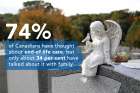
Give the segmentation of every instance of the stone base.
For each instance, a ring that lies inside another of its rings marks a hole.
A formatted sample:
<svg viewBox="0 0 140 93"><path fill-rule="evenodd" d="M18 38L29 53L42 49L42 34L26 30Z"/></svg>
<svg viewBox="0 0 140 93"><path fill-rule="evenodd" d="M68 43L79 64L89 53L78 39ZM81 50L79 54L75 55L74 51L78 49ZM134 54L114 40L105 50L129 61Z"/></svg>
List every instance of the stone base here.
<svg viewBox="0 0 140 93"><path fill-rule="evenodd" d="M140 81L133 76L132 77L127 75L129 72L129 70L125 69L125 70L120 68L120 70L126 71L124 73L126 74L121 73L118 71L117 71L111 66L101 65L103 66L99 66L98 73L98 75L101 75L115 80L121 83L121 87L120 88L119 93L140 93ZM133 70L135 69L130 69Z"/></svg>

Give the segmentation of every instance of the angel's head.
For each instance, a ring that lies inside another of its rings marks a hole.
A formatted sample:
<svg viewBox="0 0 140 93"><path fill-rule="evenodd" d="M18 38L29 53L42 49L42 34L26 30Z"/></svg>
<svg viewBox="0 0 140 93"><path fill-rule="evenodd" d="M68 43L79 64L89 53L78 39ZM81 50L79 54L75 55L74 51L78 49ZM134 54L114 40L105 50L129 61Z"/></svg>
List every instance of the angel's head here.
<svg viewBox="0 0 140 93"><path fill-rule="evenodd" d="M91 23L90 26L90 30L91 36L92 34L101 36L102 35L105 33L105 28L102 22L100 21L95 21Z"/></svg>

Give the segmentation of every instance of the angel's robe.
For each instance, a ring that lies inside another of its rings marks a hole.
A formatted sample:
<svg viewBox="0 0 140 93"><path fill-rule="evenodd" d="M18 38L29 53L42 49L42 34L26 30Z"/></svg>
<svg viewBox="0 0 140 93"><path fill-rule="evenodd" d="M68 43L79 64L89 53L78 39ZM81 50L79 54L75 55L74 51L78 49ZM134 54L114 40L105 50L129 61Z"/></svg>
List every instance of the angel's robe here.
<svg viewBox="0 0 140 93"><path fill-rule="evenodd" d="M93 50L83 61L82 66L81 64L82 68L82 75L90 77L88 76L95 76L96 74L98 65L105 64L105 63L107 64L111 64L110 55L110 43L109 38L105 35L101 38L103 39L99 39L98 36L96 39L96 36L91 44L93 45L92 49L93 47L92 51Z"/></svg>

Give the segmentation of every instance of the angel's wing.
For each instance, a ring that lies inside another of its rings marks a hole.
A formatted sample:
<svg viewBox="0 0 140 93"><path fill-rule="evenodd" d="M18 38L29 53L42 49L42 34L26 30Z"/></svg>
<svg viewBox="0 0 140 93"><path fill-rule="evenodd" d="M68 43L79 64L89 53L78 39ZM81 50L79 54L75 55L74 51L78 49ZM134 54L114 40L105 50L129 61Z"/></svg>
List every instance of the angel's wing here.
<svg viewBox="0 0 140 93"><path fill-rule="evenodd" d="M121 37L122 39L122 30L119 24L116 22L112 20L105 20L105 22L104 22L107 27L107 34L110 40L110 44L111 54L112 57L115 53L116 54L117 49L120 43Z"/></svg>

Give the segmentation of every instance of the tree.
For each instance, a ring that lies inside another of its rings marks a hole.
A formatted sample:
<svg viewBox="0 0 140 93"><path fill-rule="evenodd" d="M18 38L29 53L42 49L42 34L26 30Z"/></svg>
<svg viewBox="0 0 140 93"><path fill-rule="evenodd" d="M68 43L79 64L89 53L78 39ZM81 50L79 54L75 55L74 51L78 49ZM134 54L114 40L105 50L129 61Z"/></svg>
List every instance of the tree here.
<svg viewBox="0 0 140 93"><path fill-rule="evenodd" d="M91 22L91 20L90 16L86 16L84 15L82 16L77 16L77 18L71 17L71 21L74 27L78 29L83 35L84 36L86 36L87 32L89 32L89 26Z"/></svg>
<svg viewBox="0 0 140 93"><path fill-rule="evenodd" d="M1 15L6 22L12 23L16 23L18 21L17 18L18 20L18 15L16 14L7 13L2 15Z"/></svg>
<svg viewBox="0 0 140 93"><path fill-rule="evenodd" d="M0 31L1 35L0 37L3 37L3 39L7 39L8 35L10 32L11 31L10 28L6 28L6 23L17 23L18 19L18 15L16 14L7 13L5 14L0 14L0 21L1 33Z"/></svg>
<svg viewBox="0 0 140 93"><path fill-rule="evenodd" d="M4 31L5 24L6 24L3 18L4 17L0 17L0 42L2 39L3 41L6 35Z"/></svg>
<svg viewBox="0 0 140 93"><path fill-rule="evenodd" d="M70 39L78 40L80 41L82 34L74 27L72 25L68 17L66 17L62 14L61 10L55 8L51 9L51 11L48 9L44 7L32 7L32 9L30 8L25 8L20 11L19 16L19 20L18 27L15 37L16 39L20 39L20 36L19 38L18 34L21 28L25 23L29 23L30 25L30 26L35 23L37 23L41 25L42 27L43 23L47 23L47 27L46 29L50 31L51 31L52 35L52 39L61 39L72 40ZM29 38L31 39L35 39L35 38L37 34L33 32L31 28L30 29L31 34L32 32L32 37Z"/></svg>
<svg viewBox="0 0 140 93"><path fill-rule="evenodd" d="M117 21L120 25L122 29L123 33L121 34L123 34L122 39L122 41L125 41L125 39L127 32L130 27L132 23L131 19L130 21L129 19L131 15L132 14L128 12L129 10L128 9L124 9L124 10L115 11L111 12L111 19Z"/></svg>
<svg viewBox="0 0 140 93"><path fill-rule="evenodd" d="M43 8L47 10L51 10L55 8L50 4L52 3L45 2L41 0L37 0L35 1L28 1L23 3L24 8L30 10L34 8L42 7Z"/></svg>
<svg viewBox="0 0 140 93"><path fill-rule="evenodd" d="M131 48L134 47L140 47L140 19L136 20L135 20L129 30L126 38L126 42Z"/></svg>

